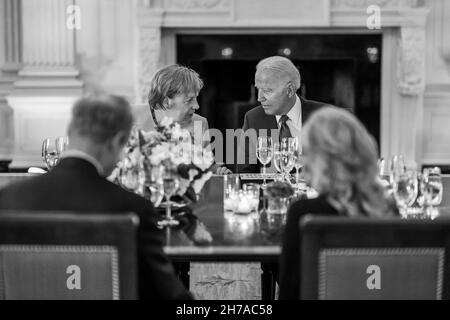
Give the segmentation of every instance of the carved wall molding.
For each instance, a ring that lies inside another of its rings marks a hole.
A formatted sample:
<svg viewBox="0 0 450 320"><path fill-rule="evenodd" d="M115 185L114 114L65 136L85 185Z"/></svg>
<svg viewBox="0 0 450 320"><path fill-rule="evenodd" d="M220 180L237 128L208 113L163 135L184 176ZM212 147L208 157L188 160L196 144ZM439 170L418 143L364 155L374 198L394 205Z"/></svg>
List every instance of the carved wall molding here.
<svg viewBox="0 0 450 320"><path fill-rule="evenodd" d="M382 8L412 8L417 7L419 1L415 0L332 0L331 4L333 9L355 9L366 8L372 5L376 5Z"/></svg>
<svg viewBox="0 0 450 320"><path fill-rule="evenodd" d="M425 59L426 55L425 50L425 29L416 27L414 28L408 27L406 28L401 28L400 32L398 60L398 87L401 94L406 95L422 95L425 89Z"/></svg>
<svg viewBox="0 0 450 320"><path fill-rule="evenodd" d="M230 0L164 0L164 9L169 10L206 10L221 9L225 9L230 7Z"/></svg>

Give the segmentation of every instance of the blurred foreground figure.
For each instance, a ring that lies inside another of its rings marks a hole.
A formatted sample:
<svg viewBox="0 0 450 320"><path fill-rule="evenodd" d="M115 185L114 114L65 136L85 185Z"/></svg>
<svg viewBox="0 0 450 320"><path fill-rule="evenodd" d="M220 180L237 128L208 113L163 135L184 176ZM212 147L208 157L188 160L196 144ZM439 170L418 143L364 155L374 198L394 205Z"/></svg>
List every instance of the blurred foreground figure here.
<svg viewBox="0 0 450 320"><path fill-rule="evenodd" d="M123 98L111 95L98 95L79 100L74 106L68 131L69 139L69 150L64 153L58 165L48 173L8 187L0 191L0 210L22 210L67 211L83 213L94 213L134 212L140 217L140 224L138 233L139 295L141 299L190 299L190 295L176 276L170 262L162 250L164 236L156 226L156 217L151 203L133 193L129 192L110 182L106 178L113 170L129 137L133 119L128 102Z"/></svg>
<svg viewBox="0 0 450 320"><path fill-rule="evenodd" d="M305 168L309 183L319 194L318 198L300 200L292 204L288 212L286 228L284 235L280 270L280 299L298 299L299 295L300 242L299 227L299 222L302 216L308 214L313 214L354 217L363 216L378 218L398 214L395 204L387 197L384 189L377 177L377 161L378 155L376 142L356 117L349 112L335 107L324 107L312 114L302 130L303 151L305 156Z"/></svg>

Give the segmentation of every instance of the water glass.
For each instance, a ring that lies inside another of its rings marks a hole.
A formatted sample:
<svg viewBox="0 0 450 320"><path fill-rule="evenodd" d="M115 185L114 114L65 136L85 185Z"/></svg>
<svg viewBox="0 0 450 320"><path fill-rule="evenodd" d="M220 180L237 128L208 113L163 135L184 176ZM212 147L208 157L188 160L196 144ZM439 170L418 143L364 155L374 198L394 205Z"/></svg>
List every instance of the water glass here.
<svg viewBox="0 0 450 320"><path fill-rule="evenodd" d="M418 183L417 172L413 170L408 170L403 173L398 173L394 175L394 179L393 188L394 195L401 214L404 215L406 214L408 208L412 206L416 199L418 194Z"/></svg>
<svg viewBox="0 0 450 320"><path fill-rule="evenodd" d="M43 140L42 144L41 155L43 160L46 165L47 169L50 170L58 163L59 159L59 154L56 145L55 140L48 138L47 138Z"/></svg>
<svg viewBox="0 0 450 320"><path fill-rule="evenodd" d="M284 180L289 181L290 172L293 170L295 163L294 153L295 143L295 138L283 138L281 142L280 149L281 154L280 161L280 167L282 170L284 174Z"/></svg>
<svg viewBox="0 0 450 320"><path fill-rule="evenodd" d="M440 205L442 200L443 190L443 186L442 182L441 171L437 166L433 168L425 168L422 175L421 182L421 192L423 196L423 203L425 207L431 207Z"/></svg>
<svg viewBox="0 0 450 320"><path fill-rule="evenodd" d="M148 189L150 193L150 200L153 204L157 208L161 203L164 197L164 192L162 176L162 167L160 166L154 166L156 167L151 167L149 170L149 174L146 182L146 186Z"/></svg>
<svg viewBox="0 0 450 320"><path fill-rule="evenodd" d="M274 142L276 143L273 143L273 162L276 169L278 173L282 174L281 163L281 154L280 145L278 142ZM280 175L280 179L276 179L279 180L281 180L281 176Z"/></svg>
<svg viewBox="0 0 450 320"><path fill-rule="evenodd" d="M251 211L256 212L258 212L260 195L260 185L255 183L248 183L243 185L243 191L247 198L250 203Z"/></svg>
<svg viewBox="0 0 450 320"><path fill-rule="evenodd" d="M230 174L224 176L224 210L229 212L233 212L236 210L238 202L238 198L240 187L240 179L238 174Z"/></svg>
<svg viewBox="0 0 450 320"><path fill-rule="evenodd" d="M162 179L163 191L167 202L166 209L166 215L164 219L159 222L159 226L168 227L174 226L180 223L172 217L171 210L172 203L171 201L171 197L176 194L179 186L179 178L176 172L169 168L163 168L161 173Z"/></svg>
<svg viewBox="0 0 450 320"><path fill-rule="evenodd" d="M258 160L260 161L263 166L264 181L262 187L264 189L267 187L266 180L265 174L266 172L266 166L272 159L273 154L272 143L272 138L270 137L265 136L262 136L258 137L258 142L257 149L256 151Z"/></svg>

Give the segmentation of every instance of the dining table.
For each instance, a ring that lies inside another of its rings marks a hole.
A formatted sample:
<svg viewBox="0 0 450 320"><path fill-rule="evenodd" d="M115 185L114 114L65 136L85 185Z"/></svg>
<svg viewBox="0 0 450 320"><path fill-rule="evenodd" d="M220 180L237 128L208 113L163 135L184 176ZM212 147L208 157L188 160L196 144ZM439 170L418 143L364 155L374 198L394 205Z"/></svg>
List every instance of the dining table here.
<svg viewBox="0 0 450 320"><path fill-rule="evenodd" d="M178 227L165 228L166 243L163 249L173 262L179 275L186 287L189 287L189 268L191 262L259 262L261 266L261 300L273 300L275 296L275 287L278 270L278 261L281 251L282 236L284 225L282 220L267 216L263 210L246 214L239 214L225 211L223 203L224 195L224 187L223 176L213 176L205 185L199 199L187 212L182 210L177 214L176 209L174 215L180 222Z"/></svg>
<svg viewBox="0 0 450 320"><path fill-rule="evenodd" d="M203 188L199 201L191 206L191 210L185 211L181 210L178 216L175 209L175 215L180 222L179 226L165 229L166 242L164 248L165 253L171 258L178 274L187 288L189 288L189 271L191 262L259 262L261 266L261 300L275 300L275 291L278 272L278 263L282 248L282 240L285 219L275 219L266 213L264 209L245 215L224 211L224 186L223 177L213 176ZM450 217L450 206L447 205L436 207L426 215L418 208L413 208L405 219L436 219L443 216Z"/></svg>

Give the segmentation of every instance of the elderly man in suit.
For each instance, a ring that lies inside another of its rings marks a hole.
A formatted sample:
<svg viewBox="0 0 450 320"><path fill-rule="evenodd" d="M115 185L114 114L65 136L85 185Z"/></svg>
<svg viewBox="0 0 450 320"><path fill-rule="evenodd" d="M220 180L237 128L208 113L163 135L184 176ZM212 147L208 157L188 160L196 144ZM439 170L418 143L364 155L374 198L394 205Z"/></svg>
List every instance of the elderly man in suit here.
<svg viewBox="0 0 450 320"><path fill-rule="evenodd" d="M129 192L105 179L113 170L129 137L133 121L130 106L124 98L111 95L97 95L81 99L74 106L68 131L70 144L69 149L62 157L59 164L47 173L10 186L0 191L0 209L15 210L76 211L83 215L92 212L108 212L112 214L120 212L134 212L140 217L140 225L138 231L139 290L140 299L188 299L192 297L174 273L173 267L162 249L164 236L156 226L156 215L150 202L133 193Z"/></svg>
<svg viewBox="0 0 450 320"><path fill-rule="evenodd" d="M245 157L244 164L238 162L238 172L251 173L259 172L261 167L256 158L256 138L260 135L269 135L276 141L285 137L297 137L301 143L301 128L303 124L312 112L324 105L323 103L307 100L297 95L297 91L300 87L301 79L299 71L289 59L279 56L272 56L262 60L257 64L255 76L255 85L258 91L258 100L261 105L254 108L245 114L243 129L244 132L250 133L241 137L239 151L245 151ZM246 135L250 139L246 144Z"/></svg>

